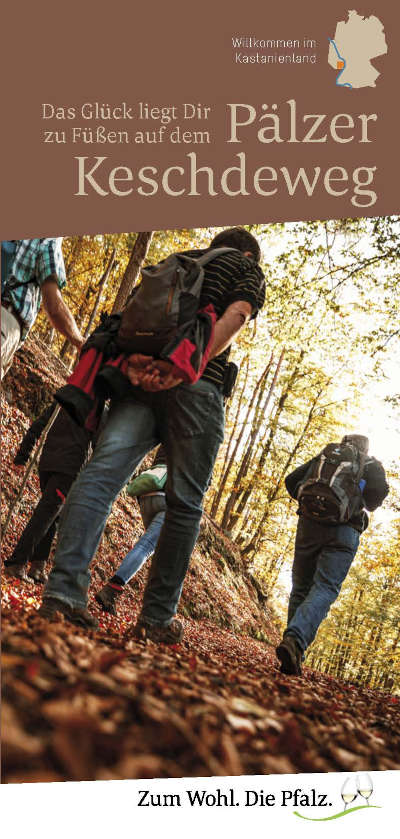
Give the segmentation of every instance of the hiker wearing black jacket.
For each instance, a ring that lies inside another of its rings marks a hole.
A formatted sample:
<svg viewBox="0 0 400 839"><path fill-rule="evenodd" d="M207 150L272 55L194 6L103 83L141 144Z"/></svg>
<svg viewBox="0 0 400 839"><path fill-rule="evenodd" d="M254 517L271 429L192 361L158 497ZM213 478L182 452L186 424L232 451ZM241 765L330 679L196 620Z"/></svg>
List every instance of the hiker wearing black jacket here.
<svg viewBox="0 0 400 839"><path fill-rule="evenodd" d="M357 475L354 497L349 506L349 517L344 523L333 523L328 515L328 522L323 520L323 511L318 522L318 495L312 511L307 510L307 505L302 496L307 478L315 473L314 467L321 462L321 454L292 471L285 480L286 487L292 498L299 500L299 517L295 545L295 553L292 571L292 588L289 601L287 626L282 641L277 648L277 655L281 663L281 671L288 674L301 675L301 664L305 651L313 641L319 627L339 593L358 549L360 534L367 528L369 520L366 510L373 511L381 505L389 490L383 465L368 454L368 439L361 435L346 435L339 446L347 445L354 446L359 455L360 470Z"/></svg>
<svg viewBox="0 0 400 839"><path fill-rule="evenodd" d="M49 430L38 464L40 486L42 495L10 558L5 561L5 573L10 576L19 577L22 581L44 583L47 578L44 569L49 556L56 529L56 522L70 488L82 466L86 463L90 456L92 434L88 430L77 425L62 408ZM53 403L32 424L24 436L14 460L15 465L22 465L26 464L35 445L45 428L55 408ZM29 577L27 571L30 562Z"/></svg>

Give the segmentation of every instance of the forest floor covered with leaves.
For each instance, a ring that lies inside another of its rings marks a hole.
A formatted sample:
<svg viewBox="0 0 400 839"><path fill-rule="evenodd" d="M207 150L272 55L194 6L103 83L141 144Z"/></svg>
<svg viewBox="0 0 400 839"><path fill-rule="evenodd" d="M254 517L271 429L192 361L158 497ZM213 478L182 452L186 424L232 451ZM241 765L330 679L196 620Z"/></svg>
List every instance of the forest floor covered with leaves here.
<svg viewBox="0 0 400 839"><path fill-rule="evenodd" d="M41 586L6 578L2 582L3 782L111 779L396 769L400 768L400 707L399 698L326 677L305 667L301 679L280 674L274 650L279 635L267 601L241 561L236 549L206 516L183 591L180 612L186 628L183 643L170 647L126 639L126 633L138 613L148 570L142 569L122 597L116 618L102 613L92 597L142 531L137 508L132 500L122 496L115 504L93 567L90 608L100 620L100 631L88 633L62 620L48 623L36 614L41 601ZM11 462L23 432L65 375L62 365L40 343L29 340L5 381L6 399L2 400L3 493L2 498L2 523L16 493L22 474ZM3 559L9 556L39 496L38 477L33 473L3 543Z"/></svg>

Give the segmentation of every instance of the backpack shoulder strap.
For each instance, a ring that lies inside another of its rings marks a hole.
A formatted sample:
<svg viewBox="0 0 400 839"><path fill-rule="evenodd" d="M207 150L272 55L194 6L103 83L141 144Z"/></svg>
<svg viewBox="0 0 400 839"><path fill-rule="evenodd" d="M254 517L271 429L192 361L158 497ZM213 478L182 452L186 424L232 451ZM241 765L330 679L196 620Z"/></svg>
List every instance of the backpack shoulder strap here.
<svg viewBox="0 0 400 839"><path fill-rule="evenodd" d="M7 241L2 241L1 246L1 288L3 293L6 289L7 283L11 275L11 270L13 266L15 254L17 249L16 241L12 240Z"/></svg>
<svg viewBox="0 0 400 839"><path fill-rule="evenodd" d="M357 475L357 483L361 480L364 470L368 458L366 454L362 452L360 452L360 456L359 467Z"/></svg>
<svg viewBox="0 0 400 839"><path fill-rule="evenodd" d="M201 256L196 258L195 260L202 268L217 257L225 253L234 251L238 250L236 248L226 247L219 248L215 248L209 249Z"/></svg>

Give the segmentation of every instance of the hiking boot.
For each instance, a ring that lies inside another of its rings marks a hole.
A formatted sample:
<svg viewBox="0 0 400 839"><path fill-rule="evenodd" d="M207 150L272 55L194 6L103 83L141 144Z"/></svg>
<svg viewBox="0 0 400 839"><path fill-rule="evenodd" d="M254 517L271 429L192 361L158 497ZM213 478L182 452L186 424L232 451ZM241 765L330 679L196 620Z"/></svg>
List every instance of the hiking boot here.
<svg viewBox="0 0 400 839"><path fill-rule="evenodd" d="M142 640L150 640L158 644L179 644L183 638L184 630L182 622L175 617L170 624L166 625L152 624L140 618L133 628L130 636Z"/></svg>
<svg viewBox="0 0 400 839"><path fill-rule="evenodd" d="M44 619L51 620L55 617L57 613L61 613L68 621L76 625L89 629L97 629L99 625L97 619L93 617L87 609L82 607L72 607L64 601L54 597L50 596L44 598L37 614Z"/></svg>
<svg viewBox="0 0 400 839"><path fill-rule="evenodd" d="M21 580L26 583L31 583L32 581L27 574L27 567L25 563L10 562L4 564L3 573L7 576L16 578Z"/></svg>
<svg viewBox="0 0 400 839"><path fill-rule="evenodd" d="M47 582L48 576L44 570L45 564L41 562L36 563L32 563L28 575L29 579L33 581L38 584L43 584Z"/></svg>
<svg viewBox="0 0 400 839"><path fill-rule="evenodd" d="M302 671L301 665L302 657L302 650L292 635L286 635L276 649L277 656L281 664L280 671L285 674L301 676Z"/></svg>
<svg viewBox="0 0 400 839"><path fill-rule="evenodd" d="M116 603L123 590L123 586L118 586L108 583L100 589L95 595L95 599L104 611L113 615L117 615L116 608Z"/></svg>

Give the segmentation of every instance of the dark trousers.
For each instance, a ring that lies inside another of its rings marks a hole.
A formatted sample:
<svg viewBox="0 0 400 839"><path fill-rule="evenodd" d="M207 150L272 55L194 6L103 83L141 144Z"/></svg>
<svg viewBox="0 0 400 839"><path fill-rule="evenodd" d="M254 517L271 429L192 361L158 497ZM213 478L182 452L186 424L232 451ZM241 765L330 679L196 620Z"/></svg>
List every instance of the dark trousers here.
<svg viewBox="0 0 400 839"><path fill-rule="evenodd" d="M300 517L297 529L294 561L292 571L292 589L289 600L287 634L293 636L304 652L314 639L319 626L338 596L342 585L349 571L357 551L360 535L358 531L348 524L325 525Z"/></svg>
<svg viewBox="0 0 400 839"><path fill-rule="evenodd" d="M5 565L16 563L25 565L30 562L43 566L49 557L52 543L56 530L57 519L75 476L62 473L56 473L45 471L39 471L39 477L42 496L36 507L17 544L11 557L6 561Z"/></svg>

